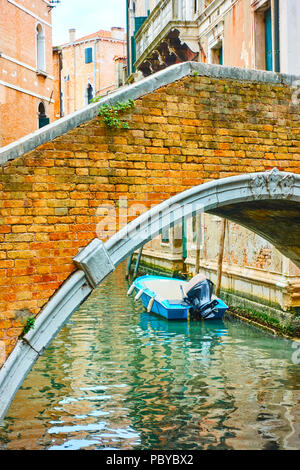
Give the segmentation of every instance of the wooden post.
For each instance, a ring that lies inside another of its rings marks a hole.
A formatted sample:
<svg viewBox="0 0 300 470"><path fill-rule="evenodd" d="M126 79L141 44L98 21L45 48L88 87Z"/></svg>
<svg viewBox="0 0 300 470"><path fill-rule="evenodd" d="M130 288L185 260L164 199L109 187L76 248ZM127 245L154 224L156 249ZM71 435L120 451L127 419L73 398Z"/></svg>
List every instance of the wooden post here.
<svg viewBox="0 0 300 470"><path fill-rule="evenodd" d="M195 270L195 274L198 274L200 269L200 258L201 238L201 214L197 214L196 217L196 251Z"/></svg>
<svg viewBox="0 0 300 470"><path fill-rule="evenodd" d="M135 279L138 272L138 270L139 266L142 253L143 247L142 245L139 250L137 258L135 267L134 272L134 279Z"/></svg>
<svg viewBox="0 0 300 470"><path fill-rule="evenodd" d="M221 226L221 231L219 245L218 265L217 272L216 294L217 297L219 297L221 288L222 270L223 259L224 251L224 246L226 227L226 219L222 219Z"/></svg>
<svg viewBox="0 0 300 470"><path fill-rule="evenodd" d="M133 253L129 256L128 261L128 262L126 274L126 278L127 280L130 274L130 271L133 257Z"/></svg>

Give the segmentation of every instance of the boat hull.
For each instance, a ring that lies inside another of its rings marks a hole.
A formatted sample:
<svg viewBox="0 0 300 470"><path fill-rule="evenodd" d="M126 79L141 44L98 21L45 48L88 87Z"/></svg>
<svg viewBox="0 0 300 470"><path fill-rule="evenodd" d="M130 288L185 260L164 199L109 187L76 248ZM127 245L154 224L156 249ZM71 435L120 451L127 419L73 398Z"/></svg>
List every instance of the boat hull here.
<svg viewBox="0 0 300 470"><path fill-rule="evenodd" d="M187 320L189 311L189 308L168 308L161 303L161 302L154 300L153 304L151 308L151 312L161 316L169 320ZM148 308L151 298L149 295L144 293L141 297L142 302L146 310Z"/></svg>
<svg viewBox="0 0 300 470"><path fill-rule="evenodd" d="M137 292L136 299L140 298L145 308L149 313L151 312L160 316L168 320L179 320L186 321L189 319L191 306L182 300L171 300L161 295L159 295L153 286L159 286L163 282L168 283L168 288L172 287L179 292L180 283L183 287L186 281L160 276L152 276L148 275L137 278L133 283L134 291ZM218 303L213 314L209 315L206 319L221 319L228 308L226 304L220 299L216 298Z"/></svg>

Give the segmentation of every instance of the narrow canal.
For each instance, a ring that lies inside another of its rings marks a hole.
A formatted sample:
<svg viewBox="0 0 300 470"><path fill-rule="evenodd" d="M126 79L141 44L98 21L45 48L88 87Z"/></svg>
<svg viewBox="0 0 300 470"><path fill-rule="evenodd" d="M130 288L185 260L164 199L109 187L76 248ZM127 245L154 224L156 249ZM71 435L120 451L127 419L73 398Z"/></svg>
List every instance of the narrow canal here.
<svg viewBox="0 0 300 470"><path fill-rule="evenodd" d="M120 266L90 297L71 318L32 369L12 403L5 419L0 424L0 449L183 449L300 449L300 366L294 364L292 342L278 337L228 316L222 321L181 323L166 321L143 311L141 304L126 296L128 286L125 280L125 266Z"/></svg>

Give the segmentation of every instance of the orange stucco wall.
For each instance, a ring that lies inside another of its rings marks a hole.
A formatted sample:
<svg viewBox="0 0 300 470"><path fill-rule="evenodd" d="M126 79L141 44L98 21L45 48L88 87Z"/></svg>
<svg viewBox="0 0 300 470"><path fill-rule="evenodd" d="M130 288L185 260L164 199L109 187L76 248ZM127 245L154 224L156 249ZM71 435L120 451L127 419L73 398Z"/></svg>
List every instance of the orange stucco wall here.
<svg viewBox="0 0 300 470"><path fill-rule="evenodd" d="M105 94L109 91L114 89L116 78L114 57L123 57L126 50L125 33L123 33L123 39L119 40L108 37L103 37L97 40L97 35L93 38L86 40L79 40L61 47L60 51L62 55L62 64L61 79L63 98L63 106L64 116L81 108L87 104L86 99L86 90L89 83L93 88L94 94ZM85 64L85 48L92 48L93 52L93 62ZM58 75L57 58L55 58L56 65L55 72L56 79L58 82ZM55 118L59 117L57 111ZM109 36L111 32L103 32L108 34ZM56 51L53 56L57 56ZM69 76L69 80L65 79Z"/></svg>
<svg viewBox="0 0 300 470"><path fill-rule="evenodd" d="M53 78L51 13L48 12L47 4L43 1L39 0L34 3L26 0L17 4L31 12L31 15L7 0L0 0L0 55L0 146L6 145L38 129L38 105L43 100L47 115L53 121L53 103L50 102L54 84ZM45 36L45 56L47 77L37 75L36 27L39 23L44 26ZM11 88L18 87L18 89Z"/></svg>
<svg viewBox="0 0 300 470"><path fill-rule="evenodd" d="M250 68L254 68L254 57L252 39L253 18L253 14L251 11L251 4L250 0L239 0L225 16L224 19L224 64L232 66Z"/></svg>

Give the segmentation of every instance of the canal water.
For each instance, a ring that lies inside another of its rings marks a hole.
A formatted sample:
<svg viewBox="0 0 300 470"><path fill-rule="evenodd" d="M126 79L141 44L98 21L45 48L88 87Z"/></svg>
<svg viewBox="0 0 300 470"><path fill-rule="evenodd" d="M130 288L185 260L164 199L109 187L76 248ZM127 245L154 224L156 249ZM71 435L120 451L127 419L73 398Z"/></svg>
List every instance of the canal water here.
<svg viewBox="0 0 300 470"><path fill-rule="evenodd" d="M278 337L226 315L223 321L191 322L168 322L144 311L140 303L126 296L128 285L125 279L125 266L120 266L73 315L32 369L12 403L5 418L0 424L0 448L21 450L98 449L169 449L173 450L216 449L300 449L300 366L293 359L293 341Z"/></svg>

